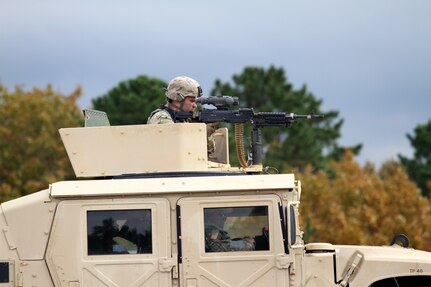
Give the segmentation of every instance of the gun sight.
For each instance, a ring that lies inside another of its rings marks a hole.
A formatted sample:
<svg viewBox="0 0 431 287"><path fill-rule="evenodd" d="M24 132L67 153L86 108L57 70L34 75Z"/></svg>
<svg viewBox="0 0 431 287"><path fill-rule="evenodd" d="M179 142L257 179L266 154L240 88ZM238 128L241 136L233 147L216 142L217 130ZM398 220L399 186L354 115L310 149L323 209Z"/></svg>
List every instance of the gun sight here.
<svg viewBox="0 0 431 287"><path fill-rule="evenodd" d="M209 104L213 105L218 108L224 108L239 105L239 101L238 97L224 96L213 96L211 97L201 97L197 99L197 103L204 104Z"/></svg>

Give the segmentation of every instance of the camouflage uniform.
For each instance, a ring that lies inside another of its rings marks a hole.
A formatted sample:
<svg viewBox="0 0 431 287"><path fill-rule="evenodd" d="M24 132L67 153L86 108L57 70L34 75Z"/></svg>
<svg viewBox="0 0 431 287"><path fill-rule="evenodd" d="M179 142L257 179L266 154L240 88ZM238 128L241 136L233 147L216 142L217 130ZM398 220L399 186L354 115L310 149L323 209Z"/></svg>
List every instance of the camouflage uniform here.
<svg viewBox="0 0 431 287"><path fill-rule="evenodd" d="M226 231L223 230L214 225L209 225L209 226L205 228L205 248L206 252L224 252L231 251L230 244L231 240ZM217 239L211 239L211 235L215 233L219 233Z"/></svg>
<svg viewBox="0 0 431 287"><path fill-rule="evenodd" d="M174 123L174 121L171 116L169 112L165 109L160 108L156 110L150 115L150 116L147 121L147 124L165 124Z"/></svg>
<svg viewBox="0 0 431 287"><path fill-rule="evenodd" d="M248 251L255 250L255 246L253 238L240 238L232 240L228 235L227 231L221 229L214 225L210 225L205 228L205 252L217 252L240 251ZM218 234L217 238L213 239L211 235Z"/></svg>

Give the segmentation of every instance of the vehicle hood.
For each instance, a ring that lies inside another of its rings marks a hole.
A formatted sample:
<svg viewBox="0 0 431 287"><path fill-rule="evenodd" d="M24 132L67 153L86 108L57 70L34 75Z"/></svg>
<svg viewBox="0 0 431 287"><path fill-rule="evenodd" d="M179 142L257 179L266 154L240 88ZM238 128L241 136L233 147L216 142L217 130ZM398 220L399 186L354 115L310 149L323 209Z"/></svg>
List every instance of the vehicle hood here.
<svg viewBox="0 0 431 287"><path fill-rule="evenodd" d="M417 250L410 248L405 248L398 245L386 246L362 246L334 245L336 273L337 281L344 278L349 269L355 268L352 281L352 286L368 286L372 283L378 280L391 277L408 276L431 276L431 252Z"/></svg>

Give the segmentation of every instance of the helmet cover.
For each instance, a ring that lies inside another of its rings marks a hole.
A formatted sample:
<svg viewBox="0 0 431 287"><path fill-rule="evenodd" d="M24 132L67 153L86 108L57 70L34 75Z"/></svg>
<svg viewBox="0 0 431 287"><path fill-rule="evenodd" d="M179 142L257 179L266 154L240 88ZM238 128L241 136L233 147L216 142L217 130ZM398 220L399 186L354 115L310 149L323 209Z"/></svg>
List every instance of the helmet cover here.
<svg viewBox="0 0 431 287"><path fill-rule="evenodd" d="M167 98L173 100L182 102L186 97L192 97L197 98L202 96L202 90L198 82L190 77L184 76L180 76L175 78L170 81L165 94Z"/></svg>

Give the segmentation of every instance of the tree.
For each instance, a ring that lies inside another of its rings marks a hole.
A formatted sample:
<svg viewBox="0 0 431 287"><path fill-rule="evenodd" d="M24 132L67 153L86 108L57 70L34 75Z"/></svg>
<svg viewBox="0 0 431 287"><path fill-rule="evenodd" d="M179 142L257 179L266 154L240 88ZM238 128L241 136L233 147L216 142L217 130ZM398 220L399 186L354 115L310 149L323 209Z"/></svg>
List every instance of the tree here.
<svg viewBox="0 0 431 287"><path fill-rule="evenodd" d="M162 80L155 78L150 78L146 76L138 76L137 78L121 82L105 94L92 100L93 108L97 110L101 110L107 112L111 124L116 125L141 124L146 123L148 117L154 109L164 103L165 98L163 89L168 85Z"/></svg>
<svg viewBox="0 0 431 287"><path fill-rule="evenodd" d="M324 119L308 121L299 121L289 129L266 128L261 131L265 145L265 162L282 170L286 164L301 169L310 163L317 168L323 168L327 166L327 159L331 157L340 156L346 148L338 146L336 141L340 136L340 129L344 120L338 118L338 111L332 111L322 112L321 107L322 101L317 99L307 91L305 84L301 89L297 90L288 82L283 69L271 66L267 69L256 67L246 67L241 74L233 76L233 84L223 82L216 80L214 89L211 91L211 95L227 95L239 97L241 107L253 107L255 111L278 111L293 112L297 114L304 114L315 113L324 115ZM359 153L361 145L352 147L355 153Z"/></svg>
<svg viewBox="0 0 431 287"><path fill-rule="evenodd" d="M320 241L338 244L378 245L388 245L394 235L402 233L408 236L414 248L431 250L431 212L429 200L421 195L420 191L414 183L410 181L407 174L400 164L392 161L387 161L377 173L371 165L361 167L354 160L352 152L347 152L341 161L331 161L330 165L335 171L335 177L328 177L327 173L321 171L315 172L310 168L306 168L303 173L298 174L303 186L301 205L302 223L305 230L310 232L304 236L309 241Z"/></svg>
<svg viewBox="0 0 431 287"><path fill-rule="evenodd" d="M431 189L431 119L425 124L421 124L416 127L413 135L407 134L407 138L409 139L411 145L414 149L414 154L412 160L406 157L401 155L398 156L401 164L405 167L408 173L410 178L417 183L421 190L423 195L429 196Z"/></svg>
<svg viewBox="0 0 431 287"><path fill-rule="evenodd" d="M6 88L0 83L0 202L34 192L48 187L48 183L68 178L73 176L73 171L57 130L63 127L73 127L82 125L82 115L75 102L82 92L79 87L68 96L64 96L54 91L50 85L45 89L34 88L29 92L20 87L16 87L14 93L9 93Z"/></svg>

